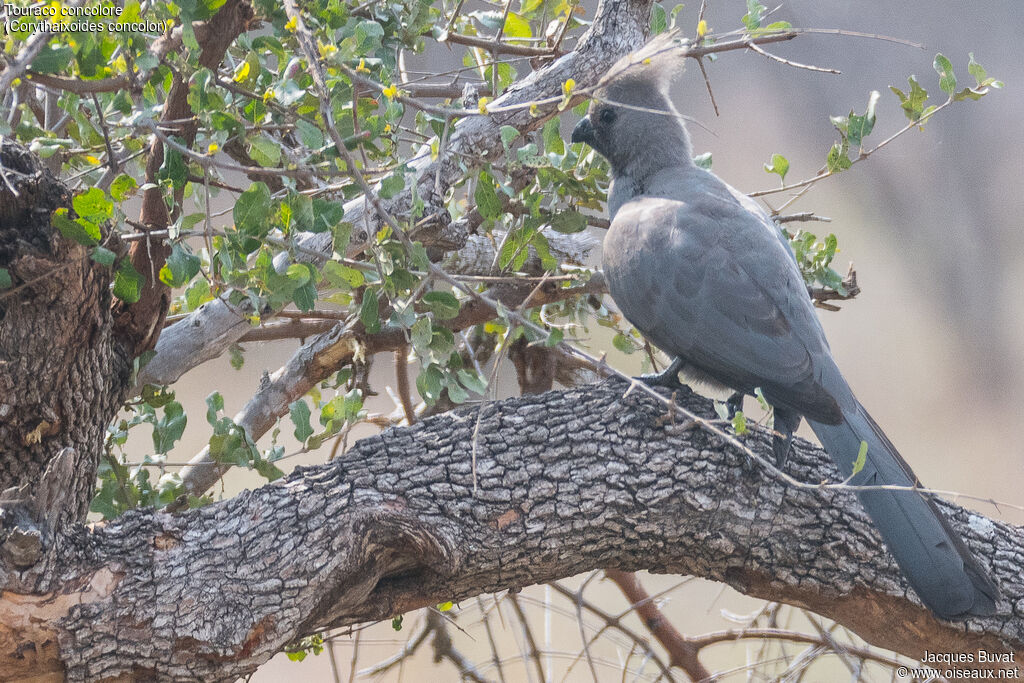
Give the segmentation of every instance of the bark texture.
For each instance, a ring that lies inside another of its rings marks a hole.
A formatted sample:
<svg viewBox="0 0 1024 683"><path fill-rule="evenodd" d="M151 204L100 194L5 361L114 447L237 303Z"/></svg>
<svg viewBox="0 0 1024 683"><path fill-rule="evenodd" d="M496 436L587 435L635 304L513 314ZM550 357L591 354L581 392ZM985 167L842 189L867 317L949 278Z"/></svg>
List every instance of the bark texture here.
<svg viewBox="0 0 1024 683"><path fill-rule="evenodd" d="M131 350L112 332L110 270L89 259L87 249L64 238L51 224L51 214L57 207L71 207L70 193L24 147L5 141L0 148L0 171L11 185L0 181L0 267L9 270L13 287L0 293L0 491L38 480L49 460L66 446L91 455L72 490L65 492L78 502L79 519L84 518L94 487L94 472L106 428L123 400L132 365Z"/></svg>
<svg viewBox="0 0 1024 683"><path fill-rule="evenodd" d="M610 381L574 390L508 400L437 417L364 440L330 465L303 469L283 480L224 502L175 516L142 510L95 529L80 528L60 541L55 579L32 597L6 592L0 602L1 668L15 664L14 651L33 653L35 671L63 665L70 681L127 677L181 680L230 680L253 670L294 638L329 627L384 618L436 602L543 582L600 567L690 574L724 582L747 594L801 605L848 626L870 642L918 658L924 653L986 650L1024 655L1024 532L947 503L941 506L1000 584L1004 597L999 616L956 623L938 621L912 595L851 492L794 487L772 477L703 431L674 423L659 403ZM829 456L805 442L796 443L789 472L805 482L836 479ZM757 431L744 438L755 452L771 457L770 435ZM693 395L685 400L687 407L708 416L711 402Z"/></svg>

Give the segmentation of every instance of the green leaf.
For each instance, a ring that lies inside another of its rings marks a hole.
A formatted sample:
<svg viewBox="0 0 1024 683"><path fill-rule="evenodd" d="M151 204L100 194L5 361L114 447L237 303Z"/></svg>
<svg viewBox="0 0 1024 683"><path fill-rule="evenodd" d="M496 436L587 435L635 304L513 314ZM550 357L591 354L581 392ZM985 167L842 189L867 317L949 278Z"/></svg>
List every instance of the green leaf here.
<svg viewBox="0 0 1024 683"><path fill-rule="evenodd" d="M265 235L270 229L271 194L269 189L262 181L254 183L239 196L233 209L233 219L236 226L242 232L253 235Z"/></svg>
<svg viewBox="0 0 1024 683"><path fill-rule="evenodd" d="M469 390L481 395L485 394L487 387L487 381L474 371L463 368L458 370L457 376L462 385Z"/></svg>
<svg viewBox="0 0 1024 683"><path fill-rule="evenodd" d="M79 244L90 246L98 244L101 235L99 226L80 218L72 221L68 216L68 210L63 207L56 209L51 219L53 224L64 237Z"/></svg>
<svg viewBox="0 0 1024 683"><path fill-rule="evenodd" d="M742 21L748 31L753 31L760 28L762 18L766 9L764 5L760 4L757 0L747 0L747 13L743 16Z"/></svg>
<svg viewBox="0 0 1024 683"><path fill-rule="evenodd" d="M626 354L632 354L637 350L637 346L631 338L620 332L613 337L612 343L614 348Z"/></svg>
<svg viewBox="0 0 1024 683"><path fill-rule="evenodd" d="M223 397L220 393L215 391L208 395L205 401L207 408L207 421L212 426L216 426L218 422L217 414L224 409L224 402Z"/></svg>
<svg viewBox="0 0 1024 683"><path fill-rule="evenodd" d="M128 303L134 303L138 301L146 281L144 276L137 272L129 260L126 259L121 261L115 274L113 289L114 296Z"/></svg>
<svg viewBox="0 0 1024 683"><path fill-rule="evenodd" d="M379 196L384 199L391 199L405 188L405 179L404 174L399 170L384 178L381 182Z"/></svg>
<svg viewBox="0 0 1024 683"><path fill-rule="evenodd" d="M203 278L196 280L186 289L185 296L186 304L189 310L194 310L211 298L209 282Z"/></svg>
<svg viewBox="0 0 1024 683"><path fill-rule="evenodd" d="M988 78L986 70L979 64L975 60L973 52L969 54L968 72L974 77L978 86L986 85Z"/></svg>
<svg viewBox="0 0 1024 683"><path fill-rule="evenodd" d="M517 149L516 158L522 165L533 168L538 168L550 165L548 159L539 153L535 143L531 142Z"/></svg>
<svg viewBox="0 0 1024 683"><path fill-rule="evenodd" d="M315 286L311 280L296 288L292 297L294 302L301 312L308 312L314 309L317 298L317 291Z"/></svg>
<svg viewBox="0 0 1024 683"><path fill-rule="evenodd" d="M437 609L442 612L446 612L451 610L454 605L452 601L445 601L437 605Z"/></svg>
<svg viewBox="0 0 1024 683"><path fill-rule="evenodd" d="M325 140L323 132L317 127L301 118L296 120L295 124L299 134L299 138L303 145L310 149L315 150L322 148L325 144Z"/></svg>
<svg viewBox="0 0 1024 683"><path fill-rule="evenodd" d="M359 316L368 334L375 334L379 332L381 328L381 323L379 315L379 306L376 291L372 290L366 290L363 295Z"/></svg>
<svg viewBox="0 0 1024 683"><path fill-rule="evenodd" d="M164 414L154 426L153 435L153 441L155 453L164 454L169 452L182 435L187 423L187 417L184 413L182 406L177 401L171 401L164 406Z"/></svg>
<svg viewBox="0 0 1024 683"><path fill-rule="evenodd" d="M481 171L478 180L474 196L477 208L481 216L486 220L494 220L501 216L502 212L502 205L496 191L495 184L491 176L485 171Z"/></svg>
<svg viewBox="0 0 1024 683"><path fill-rule="evenodd" d="M866 457L868 450L868 446L867 442L862 440L859 449L857 457L854 461L851 476L858 474L864 467L866 463Z"/></svg>
<svg viewBox="0 0 1024 683"><path fill-rule="evenodd" d="M454 403L458 405L466 402L469 397L468 393L457 382L451 381L450 376L445 384L445 388L448 394L448 398Z"/></svg>
<svg viewBox="0 0 1024 683"><path fill-rule="evenodd" d="M120 203L129 197L133 190L137 188L137 182L133 177L126 174L119 174L111 184L109 191L112 198Z"/></svg>
<svg viewBox="0 0 1024 683"><path fill-rule="evenodd" d="M403 615L399 615L392 618L391 625L394 631L401 631L402 629Z"/></svg>
<svg viewBox="0 0 1024 683"><path fill-rule="evenodd" d="M65 45L49 44L43 47L43 48L31 63L31 70L45 74L55 74L61 72L69 66L75 55L72 49Z"/></svg>
<svg viewBox="0 0 1024 683"><path fill-rule="evenodd" d="M780 154L774 153L771 158L771 164L764 164L763 166L765 171L769 173L774 173L779 175L782 182L784 183L784 179L789 169L790 165L787 159Z"/></svg>
<svg viewBox="0 0 1024 683"><path fill-rule="evenodd" d="M559 233L568 234L579 232L583 230L587 227L587 217L581 213L575 210L568 210L557 213L551 216L550 223L551 227Z"/></svg>
<svg viewBox="0 0 1024 683"><path fill-rule="evenodd" d="M175 188L183 187L186 184L188 176L188 168L180 152L169 145L164 145L164 157L161 165L158 171L158 178L162 180L169 180ZM184 142L179 138L172 135L171 139L179 143Z"/></svg>
<svg viewBox="0 0 1024 683"><path fill-rule="evenodd" d="M440 368L435 364L431 364L418 375L416 381L417 390L424 401L432 406L440 397L444 387L443 382L444 376Z"/></svg>
<svg viewBox="0 0 1024 683"><path fill-rule="evenodd" d="M312 231L315 223L314 211L311 198L291 191L281 205L282 216L285 225L289 231Z"/></svg>
<svg viewBox="0 0 1024 683"><path fill-rule="evenodd" d="M739 435L744 435L747 431L747 426L746 419L742 411L738 411L733 415L731 423L735 432Z"/></svg>
<svg viewBox="0 0 1024 683"><path fill-rule="evenodd" d="M549 329L549 333L547 337L544 341L544 346L551 348L555 347L563 341L564 335L563 331L558 328Z"/></svg>
<svg viewBox="0 0 1024 683"><path fill-rule="evenodd" d="M972 88L964 88L953 95L953 101L962 101L968 99L976 101L981 99L986 93L987 89L983 90L980 90Z"/></svg>
<svg viewBox="0 0 1024 683"><path fill-rule="evenodd" d="M289 416L295 428L293 433L295 437L300 443L304 443L308 437L312 435L313 430L310 424L310 418L311 412L305 400L300 399L289 405Z"/></svg>
<svg viewBox="0 0 1024 683"><path fill-rule="evenodd" d="M506 154L509 152L509 146L514 139L519 136L519 130L513 126L503 125L500 129L500 135Z"/></svg>
<svg viewBox="0 0 1024 683"><path fill-rule="evenodd" d="M940 89L951 96L956 90L957 82L951 62L943 55L939 52L936 56L933 62L933 66L940 78Z"/></svg>
<svg viewBox="0 0 1024 683"><path fill-rule="evenodd" d="M104 266L108 267L112 267L117 257L114 252L106 248L99 246L95 246L90 253L90 258L94 261Z"/></svg>
<svg viewBox="0 0 1024 683"><path fill-rule="evenodd" d="M504 24L504 35L511 38L530 38L532 34L529 23L519 15L513 12L509 12Z"/></svg>
<svg viewBox="0 0 1024 683"><path fill-rule="evenodd" d="M872 91L869 96L869 100L865 114L859 116L854 114L852 111L847 119L846 131L850 146L861 147L863 139L871 133L876 120L875 110L880 94L878 91Z"/></svg>
<svg viewBox="0 0 1024 683"><path fill-rule="evenodd" d="M238 344L233 344L228 348L229 356L229 362L232 368L237 371L242 369L244 365L245 359L242 346Z"/></svg>
<svg viewBox="0 0 1024 683"><path fill-rule="evenodd" d="M445 320L453 318L458 314L461 308L460 304L457 298L450 292L434 290L426 293L422 298L423 301L427 306L439 320Z"/></svg>
<svg viewBox="0 0 1024 683"><path fill-rule="evenodd" d="M12 279L8 269L4 268L0 268L0 290L6 289L12 287Z"/></svg>
<svg viewBox="0 0 1024 683"><path fill-rule="evenodd" d="M916 122L924 115L924 104L928 97L927 91L922 88L914 76L909 76L908 81L911 87L909 95L890 85L890 90L896 94L899 99L905 115L911 121Z"/></svg>
<svg viewBox="0 0 1024 683"><path fill-rule="evenodd" d="M650 27L650 35L653 36L664 32L668 27L668 19L665 9L659 3L655 3L651 8Z"/></svg>
<svg viewBox="0 0 1024 683"><path fill-rule="evenodd" d="M182 287L189 283L200 270L200 259L181 244L177 243L173 245L171 253L159 273L159 279L172 288Z"/></svg>
<svg viewBox="0 0 1024 683"><path fill-rule="evenodd" d="M258 136L250 141L250 155L257 164L263 167L275 167L279 165L281 158L281 149L278 143L266 137Z"/></svg>
<svg viewBox="0 0 1024 683"><path fill-rule="evenodd" d="M344 206L342 202L325 200L320 198L313 198L312 202L313 220L313 226L310 228L311 232L319 233L329 230L340 224L344 215Z"/></svg>
<svg viewBox="0 0 1024 683"><path fill-rule="evenodd" d="M432 325L429 317L424 316L417 319L410 329L410 335L412 344L416 351L422 355L429 351L429 346L432 339L433 333Z"/></svg>
<svg viewBox="0 0 1024 683"><path fill-rule="evenodd" d="M548 121L542 129L542 138L545 152L550 154L565 155L565 150L564 140L561 135L559 117L555 117Z"/></svg>
<svg viewBox="0 0 1024 683"><path fill-rule="evenodd" d="M365 281L363 273L356 269L334 261L326 261L322 269L322 273L331 285L343 289L354 289L363 285Z"/></svg>
<svg viewBox="0 0 1024 683"><path fill-rule="evenodd" d="M835 143L830 150L827 156L826 165L829 172L833 173L837 173L847 169L851 166L851 161L848 156L848 143L845 138L842 143Z"/></svg>
<svg viewBox="0 0 1024 683"><path fill-rule="evenodd" d="M113 217L113 203L108 199L103 191L94 187L74 197L72 201L73 207L78 216L92 223L101 223Z"/></svg>

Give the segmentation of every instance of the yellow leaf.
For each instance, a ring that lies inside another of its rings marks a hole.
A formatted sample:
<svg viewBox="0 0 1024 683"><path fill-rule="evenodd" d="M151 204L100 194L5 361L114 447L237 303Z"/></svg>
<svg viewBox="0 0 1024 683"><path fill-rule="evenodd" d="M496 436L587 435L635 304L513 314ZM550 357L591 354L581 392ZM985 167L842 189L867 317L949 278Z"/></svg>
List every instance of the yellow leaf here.
<svg viewBox="0 0 1024 683"><path fill-rule="evenodd" d="M481 114L486 115L488 114L488 110L487 105L490 99L486 97L481 97L478 102L478 109Z"/></svg>
<svg viewBox="0 0 1024 683"><path fill-rule="evenodd" d="M235 73L233 77L234 82L240 83L248 79L251 68L249 61L241 61L235 69Z"/></svg>

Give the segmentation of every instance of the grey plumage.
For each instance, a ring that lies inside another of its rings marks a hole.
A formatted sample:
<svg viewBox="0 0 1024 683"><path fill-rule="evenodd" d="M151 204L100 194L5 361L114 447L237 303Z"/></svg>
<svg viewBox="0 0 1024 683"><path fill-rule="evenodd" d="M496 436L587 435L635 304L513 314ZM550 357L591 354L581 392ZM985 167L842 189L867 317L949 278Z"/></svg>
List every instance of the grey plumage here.
<svg viewBox="0 0 1024 683"><path fill-rule="evenodd" d="M679 70L678 45L665 34L616 64L598 85L587 117L573 131L573 142L584 141L609 160L613 174L608 203L612 223L604 243L604 270L613 299L630 322L658 347L678 360L690 376L751 395L758 387L776 410L776 424L794 429L804 415L845 478L851 474L863 440L868 445L866 464L850 482L857 485L920 485L912 471L852 393L835 362L791 250L775 224L757 204L693 162L690 143L683 121L667 96L667 75ZM871 490L857 494L918 596L940 617L994 614L999 590L930 500L913 491Z"/></svg>

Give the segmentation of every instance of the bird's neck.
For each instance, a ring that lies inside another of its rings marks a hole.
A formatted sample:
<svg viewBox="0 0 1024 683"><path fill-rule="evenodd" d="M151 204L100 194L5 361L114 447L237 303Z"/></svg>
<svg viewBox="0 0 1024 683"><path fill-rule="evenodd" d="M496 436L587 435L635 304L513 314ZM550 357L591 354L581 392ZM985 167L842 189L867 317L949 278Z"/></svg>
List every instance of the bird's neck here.
<svg viewBox="0 0 1024 683"><path fill-rule="evenodd" d="M690 176L696 171L704 172L693 163L691 156L688 152L678 163L655 166L648 165L634 172L618 172L613 168L608 197L608 210L612 220L622 205L640 196L654 196L672 198L685 194Z"/></svg>

